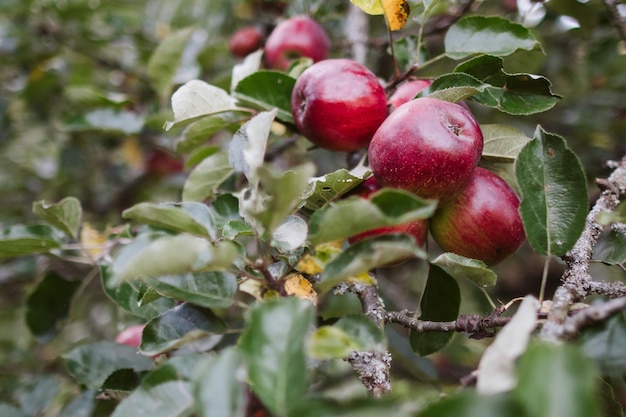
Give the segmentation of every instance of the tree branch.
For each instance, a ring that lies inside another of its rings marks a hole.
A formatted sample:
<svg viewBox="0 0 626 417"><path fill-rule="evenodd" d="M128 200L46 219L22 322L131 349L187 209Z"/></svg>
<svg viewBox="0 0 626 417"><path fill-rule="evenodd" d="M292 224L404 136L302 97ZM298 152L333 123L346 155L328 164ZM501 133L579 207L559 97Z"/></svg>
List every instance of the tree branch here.
<svg viewBox="0 0 626 417"><path fill-rule="evenodd" d="M614 315L626 309L626 297L622 297L609 300L609 301L580 310L567 319L564 325L563 334L568 337L574 337L584 328L605 320Z"/></svg>
<svg viewBox="0 0 626 417"><path fill-rule="evenodd" d="M620 38L624 42L626 42L626 19L623 18L619 12L617 5L621 2L617 0L602 0L603 3L609 14L611 22L616 29Z"/></svg>
<svg viewBox="0 0 626 417"><path fill-rule="evenodd" d="M626 156L619 163L611 165L615 168L607 180L598 182L604 189L587 216L584 230L573 248L563 258L567 264L562 279L562 283L557 289L554 294L552 307L549 312L547 319L540 332L540 336L543 340L555 342L559 341L566 337L565 324L568 315L569 309L572 304L585 298L592 290L607 289L606 285L594 284L589 272L589 265L592 259L592 251L604 227L598 220L599 213L613 211L626 192Z"/></svg>

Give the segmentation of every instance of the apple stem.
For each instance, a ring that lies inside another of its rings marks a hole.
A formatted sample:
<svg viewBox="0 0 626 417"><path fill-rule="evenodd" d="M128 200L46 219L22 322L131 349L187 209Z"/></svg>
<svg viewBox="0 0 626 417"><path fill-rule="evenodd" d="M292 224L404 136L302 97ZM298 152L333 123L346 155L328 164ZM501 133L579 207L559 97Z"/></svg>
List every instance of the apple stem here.
<svg viewBox="0 0 626 417"><path fill-rule="evenodd" d="M539 298L538 298L540 303L543 303L544 298L545 294L545 289L547 281L549 268L551 257L546 257L543 270L542 277L541 285L539 294Z"/></svg>

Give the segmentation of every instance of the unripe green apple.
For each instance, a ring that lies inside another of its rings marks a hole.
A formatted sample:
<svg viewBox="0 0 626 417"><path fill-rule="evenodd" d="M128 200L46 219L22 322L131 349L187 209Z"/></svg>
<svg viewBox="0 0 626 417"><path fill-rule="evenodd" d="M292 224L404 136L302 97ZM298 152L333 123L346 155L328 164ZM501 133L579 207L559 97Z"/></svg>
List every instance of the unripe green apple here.
<svg viewBox="0 0 626 417"><path fill-rule="evenodd" d="M467 257L481 260L490 266L498 263L518 250L526 238L521 218L518 211L520 201L514 191L501 177L490 171L479 167L475 171L470 183L456 199L447 205L438 209L430 220L430 230L434 239L445 252L451 252Z"/></svg>
<svg viewBox="0 0 626 417"><path fill-rule="evenodd" d="M361 64L347 59L328 59L317 63L306 69L296 81L291 98L291 108L296 126L303 135L320 147L334 151L354 151L367 146L376 130L387 117L387 109L385 92L375 75Z"/></svg>
<svg viewBox="0 0 626 417"><path fill-rule="evenodd" d="M267 38L265 45L265 61L268 67L273 69L286 70L295 59L306 57L310 58L315 62L323 60L327 58L330 48L330 41L321 25L309 17L305 16L297 16L283 21L277 25Z"/></svg>
<svg viewBox="0 0 626 417"><path fill-rule="evenodd" d="M263 40L263 34L257 27L249 26L238 30L231 35L228 45L229 50L233 56L242 58L257 50L262 46Z"/></svg>
<svg viewBox="0 0 626 417"><path fill-rule="evenodd" d="M426 97L408 101L391 113L374 134L369 147L368 156L370 167L374 175L383 186L404 189L426 199L438 199L441 205L450 201L461 192L469 182L481 156L483 147L483 136L479 125L469 110L460 105L433 98Z"/></svg>
<svg viewBox="0 0 626 417"><path fill-rule="evenodd" d="M422 219L415 221L409 222L393 226L387 226L373 229L360 233L349 238L348 241L352 244L356 243L366 238L386 234L404 232L412 236L418 246L423 247L426 241L428 232L428 219ZM378 191L382 188L373 175L357 187L349 196L355 195L367 199L371 198L372 194Z"/></svg>
<svg viewBox="0 0 626 417"><path fill-rule="evenodd" d="M429 80L420 79L412 80L405 82L397 87L396 91L391 95L388 101L389 107L389 111L392 112L401 105L415 98L419 92L430 86L433 82Z"/></svg>

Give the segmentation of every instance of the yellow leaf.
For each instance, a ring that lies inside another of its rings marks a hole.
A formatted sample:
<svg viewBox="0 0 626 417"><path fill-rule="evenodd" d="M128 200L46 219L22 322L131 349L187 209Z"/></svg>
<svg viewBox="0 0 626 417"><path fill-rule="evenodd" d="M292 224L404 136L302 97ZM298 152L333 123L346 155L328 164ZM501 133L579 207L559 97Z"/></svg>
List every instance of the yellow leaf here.
<svg viewBox="0 0 626 417"><path fill-rule="evenodd" d="M344 281L348 282L359 283L365 285L376 285L377 283L376 279L368 272L367 271L363 272L358 274L359 275L351 276Z"/></svg>
<svg viewBox="0 0 626 417"><path fill-rule="evenodd" d="M103 251L105 242L107 241L108 232L106 231L102 233L99 232L95 229L88 223L84 223L81 230L80 237L81 242L84 249L91 257L97 258Z"/></svg>
<svg viewBox="0 0 626 417"><path fill-rule="evenodd" d="M144 155L139 142L138 138L134 137L129 137L124 140L121 144L118 151L122 160L132 169L136 171L144 171Z"/></svg>
<svg viewBox="0 0 626 417"><path fill-rule="evenodd" d="M382 4L386 20L391 31L395 31L399 30L403 28L407 22L410 12L410 6L406 0L382 0Z"/></svg>
<svg viewBox="0 0 626 417"><path fill-rule="evenodd" d="M299 261L296 267L297 270L301 272L310 275L320 274L323 270L323 266L319 264L315 258L309 254L305 254Z"/></svg>
<svg viewBox="0 0 626 417"><path fill-rule="evenodd" d="M284 286L285 290L288 295L293 295L299 298L311 301L313 304L317 304L317 294L313 287L311 283L300 274L292 274L285 279Z"/></svg>
<svg viewBox="0 0 626 417"><path fill-rule="evenodd" d="M324 243L315 247L314 255L308 254L304 255L299 261L296 267L298 271L309 275L313 275L321 273L326 264L341 252L341 248L343 244L343 239L335 241Z"/></svg>
<svg viewBox="0 0 626 417"><path fill-rule="evenodd" d="M384 10L380 0L350 0L352 4L358 7L366 13L372 15L378 15L383 14Z"/></svg>

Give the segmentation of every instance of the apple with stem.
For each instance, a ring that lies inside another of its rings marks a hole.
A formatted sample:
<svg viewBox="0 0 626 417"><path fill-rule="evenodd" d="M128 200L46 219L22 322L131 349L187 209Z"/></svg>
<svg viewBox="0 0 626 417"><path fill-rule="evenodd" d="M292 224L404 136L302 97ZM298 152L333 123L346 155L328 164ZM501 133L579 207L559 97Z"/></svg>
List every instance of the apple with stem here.
<svg viewBox="0 0 626 417"><path fill-rule="evenodd" d="M520 200L509 184L496 174L479 166L475 171L470 183L460 195L452 202L436 211L430 222L430 230L433 237L442 250L482 261L489 266L497 264L518 250L526 238L522 221L518 211Z"/></svg>
<svg viewBox="0 0 626 417"><path fill-rule="evenodd" d="M412 236L418 246L424 247L426 242L428 231L428 219L422 219L393 226L386 226L365 231L353 236L348 239L349 243L354 244L366 238L385 234L396 233L406 233ZM350 193L350 196L356 195L362 198L368 199L376 192L382 188L374 176L372 176L359 185L354 191Z"/></svg>
<svg viewBox="0 0 626 417"><path fill-rule="evenodd" d="M288 69L291 63L298 58L307 57L316 62L326 59L330 49L330 41L324 30L320 24L308 16L295 16L278 24L270 34L266 40L264 53L265 61L268 67L273 69L284 70Z"/></svg>
<svg viewBox="0 0 626 417"><path fill-rule="evenodd" d="M403 189L414 193L423 199L438 199L441 206L461 193L469 182L481 156L483 147L483 136L479 125L469 110L461 105L427 97L414 99L403 104L387 117L375 133L369 146L368 157L371 170L382 186Z"/></svg>
<svg viewBox="0 0 626 417"><path fill-rule="evenodd" d="M314 64L305 70L296 81L291 98L291 108L295 123L299 131L312 142L320 147L334 151L353 151L366 147L376 131L387 116L387 108L385 92L375 75L364 66L354 61L346 59L328 59Z"/></svg>
<svg viewBox="0 0 626 417"><path fill-rule="evenodd" d="M236 31L232 34L229 40L228 45L229 50L232 55L239 58L242 58L257 50L262 46L263 40L263 34L256 26L247 26Z"/></svg>

